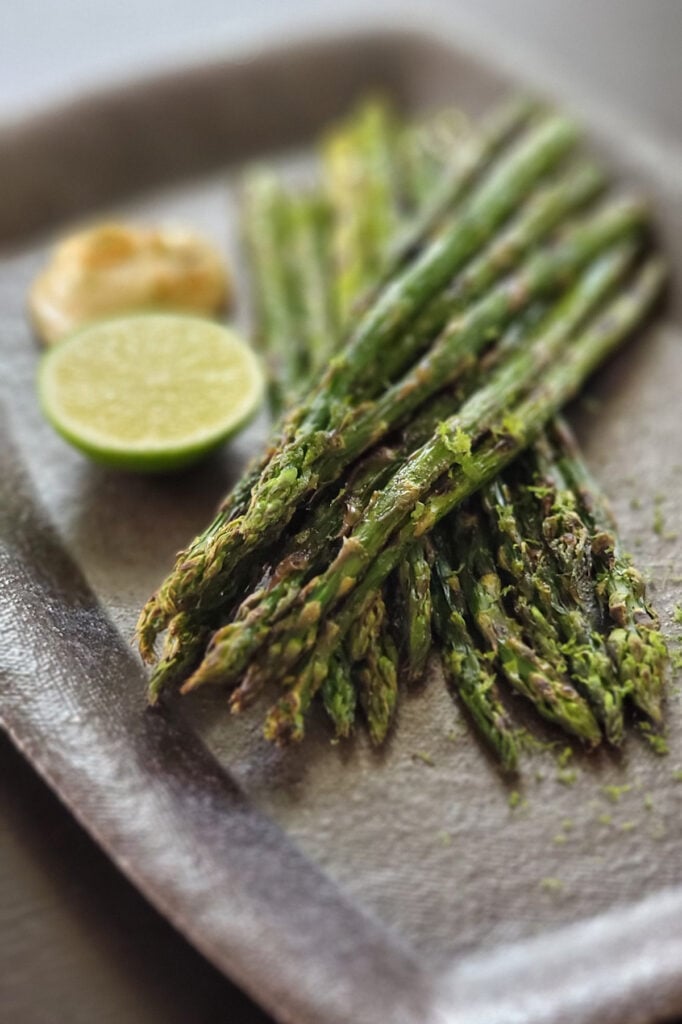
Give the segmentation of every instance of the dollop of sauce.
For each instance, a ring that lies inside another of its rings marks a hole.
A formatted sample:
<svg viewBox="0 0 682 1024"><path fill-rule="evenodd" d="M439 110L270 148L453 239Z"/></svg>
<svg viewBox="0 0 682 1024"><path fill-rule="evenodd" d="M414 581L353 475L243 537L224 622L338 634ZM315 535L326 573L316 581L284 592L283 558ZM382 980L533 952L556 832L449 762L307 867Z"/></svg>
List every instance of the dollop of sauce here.
<svg viewBox="0 0 682 1024"><path fill-rule="evenodd" d="M38 335L48 344L54 343L77 328L98 319L141 310L169 310L211 316L223 308L231 297L231 283L225 264L209 242L192 232L175 228L148 228L108 222L95 225L66 238L57 245L46 268L35 280L29 294L29 312Z"/></svg>

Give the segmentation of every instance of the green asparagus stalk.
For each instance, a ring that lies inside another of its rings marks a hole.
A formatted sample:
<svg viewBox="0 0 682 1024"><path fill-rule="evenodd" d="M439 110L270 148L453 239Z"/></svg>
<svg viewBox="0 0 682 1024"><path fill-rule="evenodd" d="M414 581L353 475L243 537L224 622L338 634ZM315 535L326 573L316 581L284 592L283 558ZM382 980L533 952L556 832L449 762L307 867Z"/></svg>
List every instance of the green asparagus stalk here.
<svg viewBox="0 0 682 1024"><path fill-rule="evenodd" d="M381 595L378 591L372 597L371 603L368 607L365 615L355 621L348 633L346 646L349 658L352 664L357 664L363 661L367 656L369 651L376 640L381 624L385 610L385 606Z"/></svg>
<svg viewBox="0 0 682 1024"><path fill-rule="evenodd" d="M488 373L502 362L506 356L518 349L520 345L529 334L537 329L548 313L548 303L542 299L528 306L521 316L515 319L503 333L495 345L486 351L480 360L477 369L481 377Z"/></svg>
<svg viewBox="0 0 682 1024"><path fill-rule="evenodd" d="M304 605L301 622L296 621L297 612L293 611L272 629L267 654L262 656L261 664L267 667L292 663L314 640L319 622L354 585L384 541L388 531L395 529L440 477L454 465L459 465L467 473L473 442L499 418L505 423L506 413L515 399L538 378L539 373L561 354L567 339L624 273L632 256L632 248L626 243L603 255L584 272L578 283L558 305L536 337L531 337L526 347L517 352L492 375L487 385L479 389L455 415L444 421L431 439L408 460L381 492L375 495L358 527L344 541L341 551L325 573L307 585L301 596Z"/></svg>
<svg viewBox="0 0 682 1024"><path fill-rule="evenodd" d="M634 704L657 725L662 725L662 702L664 693L667 647L656 618L646 601L643 579L623 551L608 503L591 477L584 463L578 456L570 433L558 423L552 431L556 459L571 484L577 491L594 530L592 546L597 569L597 593L602 603L607 620L612 624L608 633L607 642L622 685L631 694Z"/></svg>
<svg viewBox="0 0 682 1024"><path fill-rule="evenodd" d="M524 642L516 621L506 613L502 600L503 586L485 542L485 530L481 516L473 511L453 516L456 550L464 565L462 583L468 606L482 638L495 654L503 675L514 689L532 702L539 714L581 739L589 746L596 746L602 737L599 728L587 704L565 677L558 675L553 667Z"/></svg>
<svg viewBox="0 0 682 1024"><path fill-rule="evenodd" d="M371 594L363 615L356 620L349 636L348 651L354 674L357 675L360 700L364 711L372 741L378 746L384 742L396 710L398 694L398 653L388 626L386 610L381 591ZM328 662L324 653L310 660L307 670L311 688L315 691L325 685L336 653L339 648L335 646ZM302 738L304 729L303 713L299 716L294 715L291 734L280 735L279 722L273 715L266 720L265 738L277 743ZM336 627L332 621L328 625L329 636L336 636Z"/></svg>
<svg viewBox="0 0 682 1024"><path fill-rule="evenodd" d="M248 180L244 234L249 241L255 290L260 310L260 329L255 336L267 360L272 408L275 412L301 392L307 381L319 375L335 344L336 332L332 321L327 284L330 274L325 236L328 232L329 208L317 194L291 195L284 190L273 176L261 171ZM170 621L162 655L153 672L148 692L151 703L155 703L165 687L196 666L210 629L220 624L221 616L215 611L207 615L182 612ZM255 461L220 512L225 521L246 510L251 490L264 466L264 458ZM147 640L150 631L145 627L140 630L141 650L146 660L152 660L153 652Z"/></svg>
<svg viewBox="0 0 682 1024"><path fill-rule="evenodd" d="M435 189L439 186L446 163L442 153L434 153L431 149L428 138L430 125L408 123L401 132L398 149L399 180L407 209L403 231L407 232L414 221L415 209L423 208ZM451 164L454 160L457 143L452 139L448 150Z"/></svg>
<svg viewBox="0 0 682 1024"><path fill-rule="evenodd" d="M665 277L665 267L660 259L652 258L637 273L626 293L613 300L599 316L586 326L533 390L491 428L489 440L485 440L466 457L466 471L460 466L427 493L423 493L418 479L405 479L404 484L412 491L413 511L391 537L386 530L383 549L368 561L360 580L349 576L344 604L332 622L329 617L324 621L318 642L297 670L289 690L270 712L266 725L268 734L277 736L280 742L303 738L302 723L309 705L325 676L325 664L356 618L364 614L377 589L398 564L408 545L429 531L467 497L494 477L536 438L548 420L577 393L589 374L604 361L645 317L660 294Z"/></svg>
<svg viewBox="0 0 682 1024"><path fill-rule="evenodd" d="M155 666L148 683L147 696L150 705L157 704L163 690L170 684L191 674L203 657L210 634L210 627L187 613L180 613L171 620L165 641L163 656Z"/></svg>
<svg viewBox="0 0 682 1024"><path fill-rule="evenodd" d="M365 103L349 122L328 135L322 146L323 167L330 204L335 212L333 235L333 254L335 271L332 284L340 323L347 323L357 301L370 285L375 283L386 261L388 240L394 235L397 218L395 174L392 157L395 129L391 116L385 103L374 100Z"/></svg>
<svg viewBox="0 0 682 1024"><path fill-rule="evenodd" d="M558 652L552 660L549 650L542 653L554 666L563 668L567 659L573 684L587 700L604 729L607 739L616 746L622 743L624 733L623 692L617 683L609 657L601 638L592 626L575 594L571 579L574 575L573 565L568 565L568 574L561 572L543 541L543 525L528 507L527 496L496 481L486 488L485 499L495 519L502 538L504 566L514 579L520 592L519 602L526 607L524 619L535 632L540 617L551 628L550 641ZM569 543L588 533L586 527L571 507L571 493L564 488L552 488L552 511L554 519L562 518ZM528 460L534 468L540 443L536 444ZM523 476L533 478L532 470Z"/></svg>
<svg viewBox="0 0 682 1024"><path fill-rule="evenodd" d="M576 132L572 122L552 117L528 134L473 191L455 223L381 293L363 317L342 354L332 363L310 400L291 417L288 440L274 453L253 491L248 511L226 523L222 515L179 557L176 566L142 612L138 628L143 647L150 648L160 623L169 621L178 611L190 609L194 604L217 599L215 595L224 593L225 583L236 575L239 560L265 540L278 536L301 499L316 486L319 474L308 469L332 443L338 445L337 433L329 428L341 425L348 415L348 400L356 383L368 377L381 380L382 358L406 325L484 243L490 238L532 184L555 166L574 142Z"/></svg>
<svg viewBox="0 0 682 1024"><path fill-rule="evenodd" d="M330 654L329 665L317 672L313 689L321 686L321 696L324 704L334 723L338 736L347 735L351 728L355 713L355 691L350 676L350 663L337 637L343 636L343 631L338 629L336 623L329 623L329 632L335 639L329 648ZM516 262L523 251L523 236L518 230L521 220L521 214L509 228L505 229L500 238L488 247L488 251L459 276L458 282L447 291L447 302L456 306L458 290L464 284L465 303L475 293L477 286L484 290L495 280L495 275L501 273L505 268L505 260ZM182 612L171 621L168 638L170 645L170 661L174 668L184 670L190 665L196 653L205 644L206 627L201 621L197 622L186 613ZM537 639L541 641L538 645L538 651L552 656L552 665L560 672L562 668L561 653L556 654L556 646L557 630L549 624L549 619L522 594L520 601L526 601L525 609L526 623L533 619ZM590 198L601 185L600 176L588 166L576 168L572 180L573 198L566 209L576 208ZM543 193L539 193L524 209L527 225L535 225L539 237L553 226L549 213L543 213L540 203ZM518 330L514 324L492 351L492 358L488 363L488 367L500 361L501 355L517 346L519 342ZM317 284L313 274L313 311L321 306L315 307L316 299L324 293L324 258L317 266L323 273L318 273ZM290 738L285 720L283 731L276 714L270 716L270 729L273 737L283 739ZM520 338L527 332L527 323L533 320L537 310L543 310L546 304L543 300L529 306L523 318L525 322L520 333ZM412 544L406 551L400 564L403 575L403 566L409 563L409 552L423 551L423 544ZM294 309L294 320L305 323L305 304L301 303L298 309ZM475 691L479 704L478 711L480 717L482 708L490 710L486 696ZM260 599L258 592L248 599L243 606L247 615L249 603L258 604ZM293 247L299 260L314 251ZM275 619L291 606L278 603L278 610L272 613ZM320 250L324 255L324 243L325 231L321 230L316 244L321 246ZM556 537L549 538L550 543L562 542L565 532L559 531ZM381 673L377 674L375 665L374 678L378 685L377 693L381 693ZM538 586L541 592L545 587L545 596L550 592L544 580L538 580ZM306 570L301 576L300 582L313 571L309 559ZM307 338L305 330L301 330L301 336L305 341L306 350L310 352L310 342ZM422 315L425 336L430 329L428 318ZM188 641L185 649L178 639L183 636L183 630L187 635ZM554 516L548 518L562 524L565 519ZM539 614L542 621L542 631L537 633ZM375 637L375 660L379 657L378 646ZM576 614L575 609L564 609L565 614ZM200 625L199 638L194 630L194 624ZM388 666L395 663L395 658L388 656ZM437 306L442 299L438 296L432 306ZM544 191L548 198L551 193L551 186ZM483 267L482 273L476 270L477 263ZM232 511L236 504L233 500L228 507ZM352 604L357 595L353 594L348 603ZM263 637L268 637L267 621ZM396 694L395 685L387 691ZM487 720L484 713L482 719L490 724L490 715ZM362 500L356 504L359 509L363 507ZM301 735L303 728L303 721L301 716L300 727ZM505 247L505 238L510 239L510 244ZM464 619L464 636L466 640L466 625ZM307 664L316 662L314 656ZM556 220L560 220L560 215L555 213ZM554 194L559 194L561 190L557 188ZM407 581L403 580L402 586L408 585ZM568 190L564 187L563 194L566 195ZM328 336L333 339L332 332L328 332ZM307 528L310 535L311 528L309 524ZM431 306L426 312L431 314ZM360 194L355 201L362 199ZM437 310L432 316L438 316ZM326 549L329 553L329 542ZM545 216L545 224L541 221ZM320 292L320 282L323 288ZM561 565L567 565L567 560ZM552 650L551 644L556 644ZM314 237L309 233L308 238ZM516 252L513 245L517 246ZM299 684L301 676L299 672Z"/></svg>
<svg viewBox="0 0 682 1024"><path fill-rule="evenodd" d="M414 211L422 212L433 200L434 192L442 188L443 176L459 174L463 163L467 162L473 139L481 134L460 108L448 108L403 126L396 148L401 188L410 217L403 230L403 237L399 240L405 244L405 235L414 226ZM451 210L458 200L455 195L455 203L450 196L445 205L446 210ZM418 238L410 247L416 249L420 243Z"/></svg>
<svg viewBox="0 0 682 1024"><path fill-rule="evenodd" d="M377 598L377 629L373 640L368 646L365 657L357 669L358 677L360 702L364 710L371 739L376 746L381 746L385 740L394 717L398 698L398 651L392 636L383 596L380 592Z"/></svg>
<svg viewBox="0 0 682 1024"><path fill-rule="evenodd" d="M204 634L205 629L215 625L216 609L206 616L195 610L191 613L179 612L168 620L156 598L156 592L147 602L139 617L136 630L139 652L146 663L156 662L150 682L149 693L151 703L155 703L165 685L179 677L194 664L200 645L197 635ZM220 506L219 514L226 523L241 514L248 505L252 488L259 477L268 457L267 452L252 461L230 495ZM158 662L154 648L156 638L165 627L167 631L162 655Z"/></svg>
<svg viewBox="0 0 682 1024"><path fill-rule="evenodd" d="M564 476L545 436L540 437L534 449L538 486L533 491L538 509L535 515L541 519L541 531L552 553L563 589L574 604L582 609L585 615L595 628L598 624L594 586L590 527L580 509L579 497Z"/></svg>
<svg viewBox="0 0 682 1024"><path fill-rule="evenodd" d="M254 293L257 299L257 328L253 337L264 357L268 369L271 403L276 411L290 403L297 391L298 383L305 373L306 355L299 332L299 317L292 307L292 279L284 254L290 252L297 234L294 213L294 204L275 176L264 169L249 175L244 192L244 217L243 228L252 276L259 284Z"/></svg>
<svg viewBox="0 0 682 1024"><path fill-rule="evenodd" d="M358 292L364 291L376 275L375 264L389 236L392 217L385 207L396 202L390 193L383 142L387 130L386 115L373 104L361 111L359 132L357 119L334 134L327 143L327 153L332 155L332 163L341 156L345 164L351 163L355 174L335 178L331 192L331 203L334 216L333 234L338 235L336 249L347 255L349 263L354 256ZM318 550L321 557L330 539L342 535L342 519L349 519L343 509L333 522L317 522L311 536L298 537L284 563L289 567L288 571L279 568L275 573L278 583L266 596L264 607L276 607L281 601L281 593L286 590L289 601L295 589L290 567L295 564L298 579L304 580L307 560L301 558L302 550ZM237 621L217 633L218 638L232 635L232 651L239 651L239 657L233 660L232 675L240 672L245 666L252 651L256 633L252 597L248 625L243 624L244 615L236 614ZM195 675L185 688L190 689L210 679L210 648L203 674ZM166 668L164 658L152 677L151 693L162 687ZM379 218L372 212L368 220L357 216L358 209L376 207L378 192L384 209ZM234 710L242 710L245 693L241 690L232 700ZM348 497L349 504L355 505L362 502L362 494L356 491ZM178 656L174 649L169 663L173 671ZM368 162L372 164L367 175L360 173ZM359 224L364 225L372 230L353 231ZM252 641L252 648L245 643L247 632ZM371 480L374 475L371 461L368 475ZM369 137L378 134L383 137L378 141ZM376 488L381 482L378 476L373 482ZM377 151L382 159L371 158ZM314 280L313 291L319 291ZM241 647L235 634L240 634Z"/></svg>
<svg viewBox="0 0 682 1024"><path fill-rule="evenodd" d="M318 435L321 450L310 449L298 469L288 468L284 494L274 485L257 509L254 496L247 517L230 522L223 533L215 535L211 544L197 563L190 559L184 563L185 581L188 585L198 569L201 573L200 593L202 606L209 609L215 600L223 600L228 579L234 584L239 580L234 571L228 576L232 536L242 559L268 539L275 540L268 525L274 509L279 508L282 519L289 520L297 503L320 486L337 478L346 466L365 450L380 441L390 427L398 425L438 389L464 372L490 336L538 295L550 294L579 271L593 255L618 238L636 233L643 216L641 204L625 201L612 204L585 224L579 225L555 246L530 258L521 270L496 288L450 325L427 354L404 380L390 388L370 407L361 407L355 415L347 415L342 430ZM565 333L570 322L567 310L564 324L556 324L556 331ZM247 519L254 528L247 535L244 525ZM195 594L197 587L192 583L191 592Z"/></svg>
<svg viewBox="0 0 682 1024"><path fill-rule="evenodd" d="M489 384L469 399L456 417L445 420L443 428L408 461L409 473L414 459L419 459L419 476L427 487L465 453L460 448L462 443L471 444L466 431L480 431L525 388L562 349L566 340L623 273L631 254L630 246L624 245L597 260L582 276L576 286L551 314L537 337L531 337L526 347L513 355L492 377ZM376 515L358 526L362 536L349 547L345 544L336 560L312 592L310 583L300 597L310 605L305 611L306 621L317 608L319 617L343 590L345 577L353 578L355 565L347 566L348 559L363 564L367 545L374 542L369 535L381 535L385 523L396 523L404 513L406 500L412 493L412 486L405 488L399 471L388 486L376 496ZM291 628L296 638L293 643L280 644L272 633L268 633L270 661L290 664L299 654L299 630L285 618L282 626L276 629L285 635ZM532 275L512 278L513 284L505 286L503 298L497 304L508 310L523 287L528 297ZM592 228L596 233L587 246L578 231L574 251L582 254L595 246L595 238L602 239L601 227L607 224L609 238L612 228L608 218L593 221ZM477 319L477 307L462 319L471 331L472 320L479 337L485 334L486 318ZM552 254L537 262L537 276L544 276ZM261 673L255 664L247 675L246 688L251 689L252 679ZM229 660L229 655L222 651L212 657L216 665ZM562 270L568 261L564 257L564 241L557 261ZM313 637L317 624L315 620L309 623L309 634ZM424 367L420 380L430 372ZM485 306L490 300L485 298L480 305ZM625 223L630 224L629 211ZM592 232L585 229L585 238ZM353 559L354 547L358 555Z"/></svg>
<svg viewBox="0 0 682 1024"><path fill-rule="evenodd" d="M473 642L458 574L452 566L450 548L451 537L442 525L435 532L428 549L433 569L432 584L435 627L439 638L443 665L451 687L459 696L476 728L498 757L504 770L514 772L518 762L518 750L514 728L509 716L501 701L495 677L488 662Z"/></svg>
<svg viewBox="0 0 682 1024"><path fill-rule="evenodd" d="M336 279L339 283L341 307L348 313L360 296L365 296L378 279L398 217L397 181L388 136L392 134L385 108L372 103L362 109L359 120L352 121L349 129L337 131L327 143L330 201L335 215L333 232L336 242ZM419 546L415 545L401 566L395 582L405 630L404 648L407 674L413 682L422 675L431 645L429 567Z"/></svg>
<svg viewBox="0 0 682 1024"><path fill-rule="evenodd" d="M476 728L498 757L505 771L515 771L518 755L512 723L500 699L495 676L486 660L472 641L470 627L465 618L465 607L458 576L452 566L449 538L437 528L432 539L421 543L418 549L429 567L429 583L432 594L431 602L414 601L413 626L408 632L412 649L421 650L424 660L428 657L425 629L419 630L416 637L423 639L423 645L413 638L413 628L421 622L428 626L428 642L431 642L431 620L438 639L442 667L451 687L458 693ZM407 163L409 169L413 203L419 207L427 207L445 167L452 161L452 145L445 151L435 152L424 137L423 129L407 140L409 147ZM487 252L493 254L492 263L502 267L509 252L514 249L514 231L517 238L525 210L503 233L501 238L487 247ZM426 337L429 331L428 316L435 329L440 326L439 317L447 311L438 309L441 300L435 299L420 319ZM400 574L410 559L410 555L397 566ZM479 282L478 274L472 274L469 279L477 287ZM512 237L511 247L507 248L504 239ZM590 187L588 180L585 200L589 199ZM522 256L522 250L517 244L518 256ZM595 192L600 186L595 177ZM409 647L408 666L412 662ZM583 202L579 195L577 207ZM501 340L492 351L500 348Z"/></svg>
<svg viewBox="0 0 682 1024"><path fill-rule="evenodd" d="M291 260L292 291L300 311L294 322L300 346L305 354L304 366L297 380L289 404L303 393L305 387L317 381L337 348L339 333L328 284L331 272L331 254L329 247L331 210L324 198L314 192L290 198L291 214L294 221ZM286 260L286 254L282 253L279 258Z"/></svg>
<svg viewBox="0 0 682 1024"><path fill-rule="evenodd" d="M233 621L217 631L207 649L203 662L187 680L181 690L186 693L208 683L228 684L237 681L259 649L269 638L270 621L279 618L291 608L313 571L318 571L331 561L337 542L356 525L374 492L382 488L395 470L411 453L428 439L452 406L452 398L447 392L434 400L405 429L395 447L382 448L369 454L332 502L321 501L319 509L290 542L266 589L242 604ZM247 678L231 697L230 705L234 712L241 712L257 691Z"/></svg>
<svg viewBox="0 0 682 1024"><path fill-rule="evenodd" d="M524 627L524 640L535 650L561 675L567 675L568 668L561 649L561 640L553 622L553 608L544 600L547 595L540 576L541 547L534 536L526 530L522 532L517 509L518 495L512 496L510 488L503 479L496 479L482 489L481 496L482 506L487 515L491 538L496 546L496 564L514 580L515 596L513 603L517 617Z"/></svg>
<svg viewBox="0 0 682 1024"><path fill-rule="evenodd" d="M580 162L531 195L511 221L455 279L430 302L396 342L383 366L384 379L390 380L414 355L426 349L432 340L451 318L485 293L501 276L517 267L526 254L530 253L551 231L571 214L581 209L604 188L603 174L592 163Z"/></svg>
<svg viewBox="0 0 682 1024"><path fill-rule="evenodd" d="M272 406L275 413L290 406L300 394L305 382L319 375L331 356L337 331L328 295L329 255L326 245L327 225L330 213L327 203L318 194L292 193L283 188L275 176L262 170L251 174L246 180L243 229L256 302L257 328L253 337L263 353L268 368Z"/></svg>
<svg viewBox="0 0 682 1024"><path fill-rule="evenodd" d="M432 645L431 568L422 543L418 542L409 548L397 571L396 588L402 635L402 666L408 683L418 682L423 676Z"/></svg>
<svg viewBox="0 0 682 1024"><path fill-rule="evenodd" d="M358 678L360 702L364 710L371 738L376 745L381 745L387 734L397 703L397 649L391 635L386 605L380 589L373 597L365 615L354 623L349 633L346 647L353 673Z"/></svg>
<svg viewBox="0 0 682 1024"><path fill-rule="evenodd" d="M511 138L539 112L538 104L529 98L520 96L513 99L493 112L457 152L449 167L442 167L434 188L427 196L422 193L419 214L401 234L392 247L391 256L384 268L383 281L387 281L394 272L422 247L444 216L459 205L480 174L487 169L489 162Z"/></svg>
<svg viewBox="0 0 682 1024"><path fill-rule="evenodd" d="M337 739L347 738L352 731L355 719L357 699L356 689L351 677L351 669L348 659L343 651L337 651L331 659L328 669L328 673L321 687L321 696L323 704L335 728L335 735Z"/></svg>

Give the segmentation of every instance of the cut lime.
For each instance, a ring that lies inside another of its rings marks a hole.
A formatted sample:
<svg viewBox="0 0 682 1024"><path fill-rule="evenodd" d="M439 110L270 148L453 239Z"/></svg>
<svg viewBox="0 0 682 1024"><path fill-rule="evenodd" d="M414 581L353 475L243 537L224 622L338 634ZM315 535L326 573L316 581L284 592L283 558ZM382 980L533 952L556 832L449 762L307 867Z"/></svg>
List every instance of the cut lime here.
<svg viewBox="0 0 682 1024"><path fill-rule="evenodd" d="M264 391L263 375L254 353L234 331L204 319L176 315L141 314L95 323L75 333L52 348L42 359L38 381L40 401L45 415L64 438L92 458L107 465L141 471L164 471L185 467L205 455L243 427L257 409Z"/></svg>

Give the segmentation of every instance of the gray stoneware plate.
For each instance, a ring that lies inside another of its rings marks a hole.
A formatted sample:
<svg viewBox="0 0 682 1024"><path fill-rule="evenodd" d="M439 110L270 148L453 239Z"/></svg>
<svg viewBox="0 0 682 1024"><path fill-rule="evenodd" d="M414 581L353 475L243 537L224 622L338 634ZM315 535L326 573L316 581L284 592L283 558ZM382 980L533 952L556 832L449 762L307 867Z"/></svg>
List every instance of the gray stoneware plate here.
<svg viewBox="0 0 682 1024"><path fill-rule="evenodd" d="M504 91L510 79L458 47L416 33L372 34L307 42L243 60L194 68L89 97L0 133L0 237L7 256L0 269L2 375L0 557L2 715L5 728L70 809L143 893L205 954L281 1021L314 1024L633 1022L659 1020L682 1010L682 787L674 775L682 762L682 712L674 687L670 697L670 758L659 758L632 739L620 760L606 756L578 763L574 786L559 785L553 760L540 758L525 785L526 804L513 810L493 765L466 732L458 710L438 681L407 700L388 750L378 757L361 737L348 746L331 746L321 722L301 750L274 752L260 738L258 716L230 721L219 693L187 701L161 714L145 712L143 672L129 644L136 611L188 537L201 526L267 428L258 423L218 459L173 480L134 478L97 469L62 444L39 416L33 386L38 351L23 314L26 290L54 234L91 212L186 222L206 231L236 259L234 175L248 158L299 153L323 124L369 87L380 87L410 109L456 102L478 112ZM653 597L670 633L672 608L682 595L682 443L679 392L682 358L676 283L664 317L616 358L590 387L597 402L573 412L590 462L611 495L627 542L648 574ZM654 204L664 243L676 268L682 267L681 161L665 145L636 133L573 98L617 174L644 185ZM664 536L653 532L654 495L663 494ZM630 785L614 805L603 787Z"/></svg>

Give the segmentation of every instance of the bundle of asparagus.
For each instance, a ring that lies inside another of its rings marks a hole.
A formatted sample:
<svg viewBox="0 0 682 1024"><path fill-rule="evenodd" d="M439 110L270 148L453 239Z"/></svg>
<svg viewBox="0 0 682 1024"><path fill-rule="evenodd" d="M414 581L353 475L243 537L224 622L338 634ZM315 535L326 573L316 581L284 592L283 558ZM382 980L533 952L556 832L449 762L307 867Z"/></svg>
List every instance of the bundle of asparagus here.
<svg viewBox="0 0 682 1024"><path fill-rule="evenodd" d="M627 198L597 199L605 183L600 169L574 155L575 125L522 98L498 111L479 128L465 129L457 147L429 145L429 130L403 126L382 103L370 102L323 142L321 189L294 195L265 173L250 179L246 197L246 234L258 301L260 342L272 372L274 407L299 399L281 420L272 447L225 501L213 523L190 546L139 617L140 651L151 661L156 635L167 628L164 652L151 677L150 698L179 679L184 693L211 681L231 686L231 709L242 710L267 681L280 684L284 693L266 718L266 736L279 742L302 738L310 703L319 693L340 737L350 733L359 703L376 744L384 741L397 704L399 678L421 679L436 635L447 671L476 725L508 768L516 764L517 744L497 676L531 701L541 714L593 747L602 738L621 743L626 699L659 726L664 649L638 575L624 558L608 511L563 425L542 431L590 373L646 315L660 291L664 273L660 258L645 255L646 215L642 203Z"/></svg>

